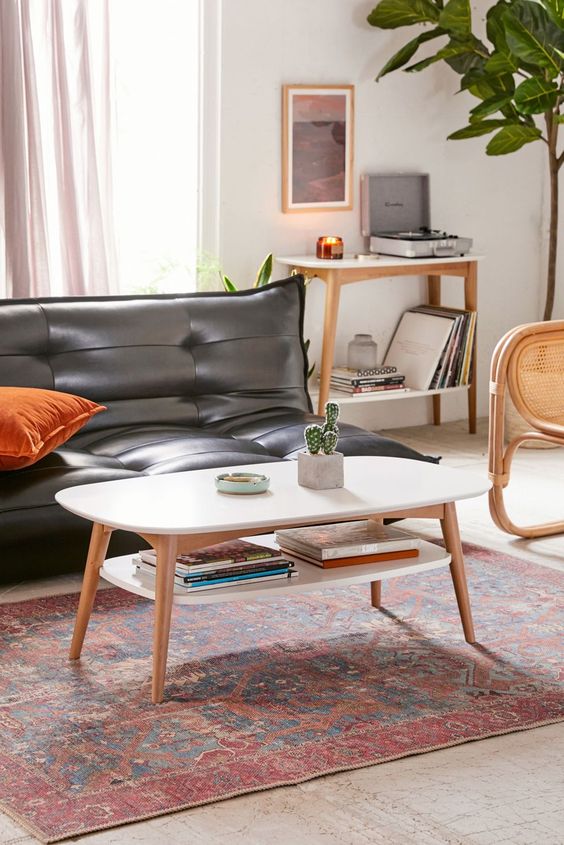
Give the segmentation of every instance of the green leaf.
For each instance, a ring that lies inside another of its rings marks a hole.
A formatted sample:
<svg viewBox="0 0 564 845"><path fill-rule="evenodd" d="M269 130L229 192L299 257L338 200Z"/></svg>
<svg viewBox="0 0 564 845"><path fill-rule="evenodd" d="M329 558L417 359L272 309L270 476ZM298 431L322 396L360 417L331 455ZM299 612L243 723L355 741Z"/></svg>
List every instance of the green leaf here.
<svg viewBox="0 0 564 845"><path fill-rule="evenodd" d="M553 48L564 50L564 31L560 30L550 19L544 9L536 2L529 0L518 0L508 7L503 17L508 47L517 57L528 64L547 70L552 78L560 73L563 62Z"/></svg>
<svg viewBox="0 0 564 845"><path fill-rule="evenodd" d="M514 73L518 68L518 63L511 53L495 53L485 62L484 70L490 75L495 76L510 73Z"/></svg>
<svg viewBox="0 0 564 845"><path fill-rule="evenodd" d="M537 127L521 125L511 125L503 128L491 139L486 148L486 153L491 156L496 155L504 155L516 151L528 143L538 140L542 135L541 130Z"/></svg>
<svg viewBox="0 0 564 845"><path fill-rule="evenodd" d="M448 0L447 4L441 12L439 18L439 26L447 31L461 35L467 35L471 33L471 9L469 0Z"/></svg>
<svg viewBox="0 0 564 845"><path fill-rule="evenodd" d="M259 269L255 280L253 286L255 288L261 287L269 283L272 275L272 269L273 257L271 253L267 255Z"/></svg>
<svg viewBox="0 0 564 845"><path fill-rule="evenodd" d="M492 76L486 73L483 69L471 69L462 77L460 90L467 90L474 96L480 99L485 100L495 96L513 95L514 87L514 80L512 75L508 74L497 76Z"/></svg>
<svg viewBox="0 0 564 845"><path fill-rule="evenodd" d="M511 95L495 95L484 100L477 106L472 109L470 113L470 119L472 123L482 119L500 110L511 102Z"/></svg>
<svg viewBox="0 0 564 845"><path fill-rule="evenodd" d="M222 280L225 291L230 293L237 292L237 288L233 282L225 275L223 275Z"/></svg>
<svg viewBox="0 0 564 845"><path fill-rule="evenodd" d="M373 26L385 29L392 29L424 22L438 23L439 10L431 0L382 0L367 17L368 23Z"/></svg>
<svg viewBox="0 0 564 845"><path fill-rule="evenodd" d="M500 0L488 10L486 17L486 30L488 39L494 46L496 51L503 53L510 53L507 43L505 25L503 17L508 8L507 0Z"/></svg>
<svg viewBox="0 0 564 845"><path fill-rule="evenodd" d="M419 72L439 61L447 59L468 52L468 47L463 45L457 46L447 46L438 51L434 56L432 56L406 68L406 72Z"/></svg>
<svg viewBox="0 0 564 845"><path fill-rule="evenodd" d="M551 18L560 28L564 28L564 0L537 0L540 4L547 12Z"/></svg>
<svg viewBox="0 0 564 845"><path fill-rule="evenodd" d="M501 120L485 120L471 124L464 128L456 131L448 136L448 140L460 140L484 135L489 133L502 126L506 126L508 121L499 119Z"/></svg>
<svg viewBox="0 0 564 845"><path fill-rule="evenodd" d="M445 34L444 30L437 28L436 29L425 32L410 41L395 54L384 66L377 76L377 80L389 73L400 68L410 60L417 50L419 46L423 43Z"/></svg>
<svg viewBox="0 0 564 845"><path fill-rule="evenodd" d="M515 91L514 98L515 105L518 111L527 115L544 113L544 112L553 108L556 104L558 97L559 88L556 83L544 80L538 77L534 77L526 80L517 87Z"/></svg>
<svg viewBox="0 0 564 845"><path fill-rule="evenodd" d="M445 60L448 65L458 74L463 75L473 69L479 70L483 68L484 62L484 58L472 50L453 57L447 58Z"/></svg>

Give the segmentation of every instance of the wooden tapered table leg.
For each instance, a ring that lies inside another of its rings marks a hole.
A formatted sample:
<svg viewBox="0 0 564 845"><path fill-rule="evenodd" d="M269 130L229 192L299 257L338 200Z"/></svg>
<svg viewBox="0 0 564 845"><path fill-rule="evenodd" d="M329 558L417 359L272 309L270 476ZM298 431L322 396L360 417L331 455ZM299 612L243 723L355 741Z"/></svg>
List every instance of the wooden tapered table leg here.
<svg viewBox="0 0 564 845"><path fill-rule="evenodd" d="M331 372L334 362L335 339L340 295L340 280L337 271L329 270L325 276L326 292L323 337L320 371L320 378L318 408L318 414L325 414L325 404L329 395Z"/></svg>
<svg viewBox="0 0 564 845"><path fill-rule="evenodd" d="M174 587L174 576L177 548L177 537L173 535L160 535L154 544L157 554L155 598L155 609L153 639L153 664L152 687L152 704L162 703L163 698L167 658Z"/></svg>
<svg viewBox="0 0 564 845"><path fill-rule="evenodd" d="M472 644L476 642L468 591L462 550L455 504L451 503L444 503L444 517L441 521L441 526L446 548L451 556L450 570L465 638L467 642Z"/></svg>
<svg viewBox="0 0 564 845"><path fill-rule="evenodd" d="M371 602L372 606L379 609L381 607L381 603L382 581L374 581L370 583L371 593Z"/></svg>
<svg viewBox="0 0 564 845"><path fill-rule="evenodd" d="M98 523L93 524L77 615L69 655L69 659L79 659L86 631L92 610L99 580L99 571L104 562L110 538L112 533L112 529Z"/></svg>

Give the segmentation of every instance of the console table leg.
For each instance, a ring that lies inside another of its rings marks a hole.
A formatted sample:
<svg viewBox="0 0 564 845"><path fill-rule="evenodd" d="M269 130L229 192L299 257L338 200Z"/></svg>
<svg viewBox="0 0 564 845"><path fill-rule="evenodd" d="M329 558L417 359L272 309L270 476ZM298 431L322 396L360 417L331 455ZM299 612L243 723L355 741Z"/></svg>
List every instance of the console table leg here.
<svg viewBox="0 0 564 845"><path fill-rule="evenodd" d="M318 412L321 416L325 411L325 404L329 395L331 372L334 362L334 355L336 331L340 294L340 282L336 272L331 270L326 273L325 279L326 291L323 336L320 372L320 384L319 389Z"/></svg>
<svg viewBox="0 0 564 845"><path fill-rule="evenodd" d="M472 380L469 386L468 395L469 429L469 433L476 434L476 410L477 388L477 327L476 325L474 336L472 355L473 363L472 367L473 371ZM467 269L467 274L464 280L464 287L465 309L475 311L477 311L477 267L476 262L468 262Z"/></svg>
<svg viewBox="0 0 564 845"><path fill-rule="evenodd" d="M155 609L153 641L152 704L162 703L163 697L167 658L174 587L174 576L177 548L177 537L173 535L160 535L154 544L157 552L156 582L155 589Z"/></svg>
<svg viewBox="0 0 564 845"><path fill-rule="evenodd" d="M99 580L99 571L104 562L111 535L112 529L98 523L93 523L90 542L77 614L69 655L69 659L76 659L80 657L86 631L91 614Z"/></svg>
<svg viewBox="0 0 564 845"><path fill-rule="evenodd" d="M444 503L444 517L441 521L441 526L446 548L451 556L450 570L465 638L467 642L472 644L476 642L468 591L462 550L455 504L451 503Z"/></svg>
<svg viewBox="0 0 564 845"><path fill-rule="evenodd" d="M371 603L374 608L380 609L381 607L382 581L374 581L370 583L371 593Z"/></svg>
<svg viewBox="0 0 564 845"><path fill-rule="evenodd" d="M441 303L441 275L428 275L427 278L428 300L429 305L439 306ZM441 395L435 395L432 397L433 419L433 424L437 426L441 423Z"/></svg>

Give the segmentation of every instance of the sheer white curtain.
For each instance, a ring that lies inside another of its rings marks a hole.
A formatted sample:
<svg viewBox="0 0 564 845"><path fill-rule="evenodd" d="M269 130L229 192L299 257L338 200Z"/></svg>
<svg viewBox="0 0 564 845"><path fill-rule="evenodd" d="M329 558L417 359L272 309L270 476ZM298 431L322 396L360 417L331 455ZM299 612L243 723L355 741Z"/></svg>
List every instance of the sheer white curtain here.
<svg viewBox="0 0 564 845"><path fill-rule="evenodd" d="M112 192L110 61L108 23L108 0L0 0L0 224L2 228L5 271L0 278L0 294L11 296L106 294L117 289Z"/></svg>
<svg viewBox="0 0 564 845"><path fill-rule="evenodd" d="M187 290L196 288L199 201L198 192L200 50L199 35L203 3L198 0L0 0L0 296L17 297Z"/></svg>

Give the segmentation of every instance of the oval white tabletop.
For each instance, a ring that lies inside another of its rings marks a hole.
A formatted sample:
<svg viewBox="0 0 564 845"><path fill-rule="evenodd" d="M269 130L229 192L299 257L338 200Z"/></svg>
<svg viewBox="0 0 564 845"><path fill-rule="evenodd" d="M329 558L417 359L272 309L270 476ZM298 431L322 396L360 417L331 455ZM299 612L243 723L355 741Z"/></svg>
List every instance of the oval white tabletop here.
<svg viewBox="0 0 564 845"><path fill-rule="evenodd" d="M487 479L471 472L420 461L388 457L345 457L345 486L339 489L314 490L299 486L297 482L297 461L288 461L231 467L232 471L259 471L271 477L270 489L265 493L253 495L233 495L217 492L213 479L223 468L198 470L89 484L65 489L57 493L55 498L62 507L89 520L115 528L154 534L194 534L253 529L279 524L290 525L343 519L417 508L476 497L488 491L491 485Z"/></svg>

